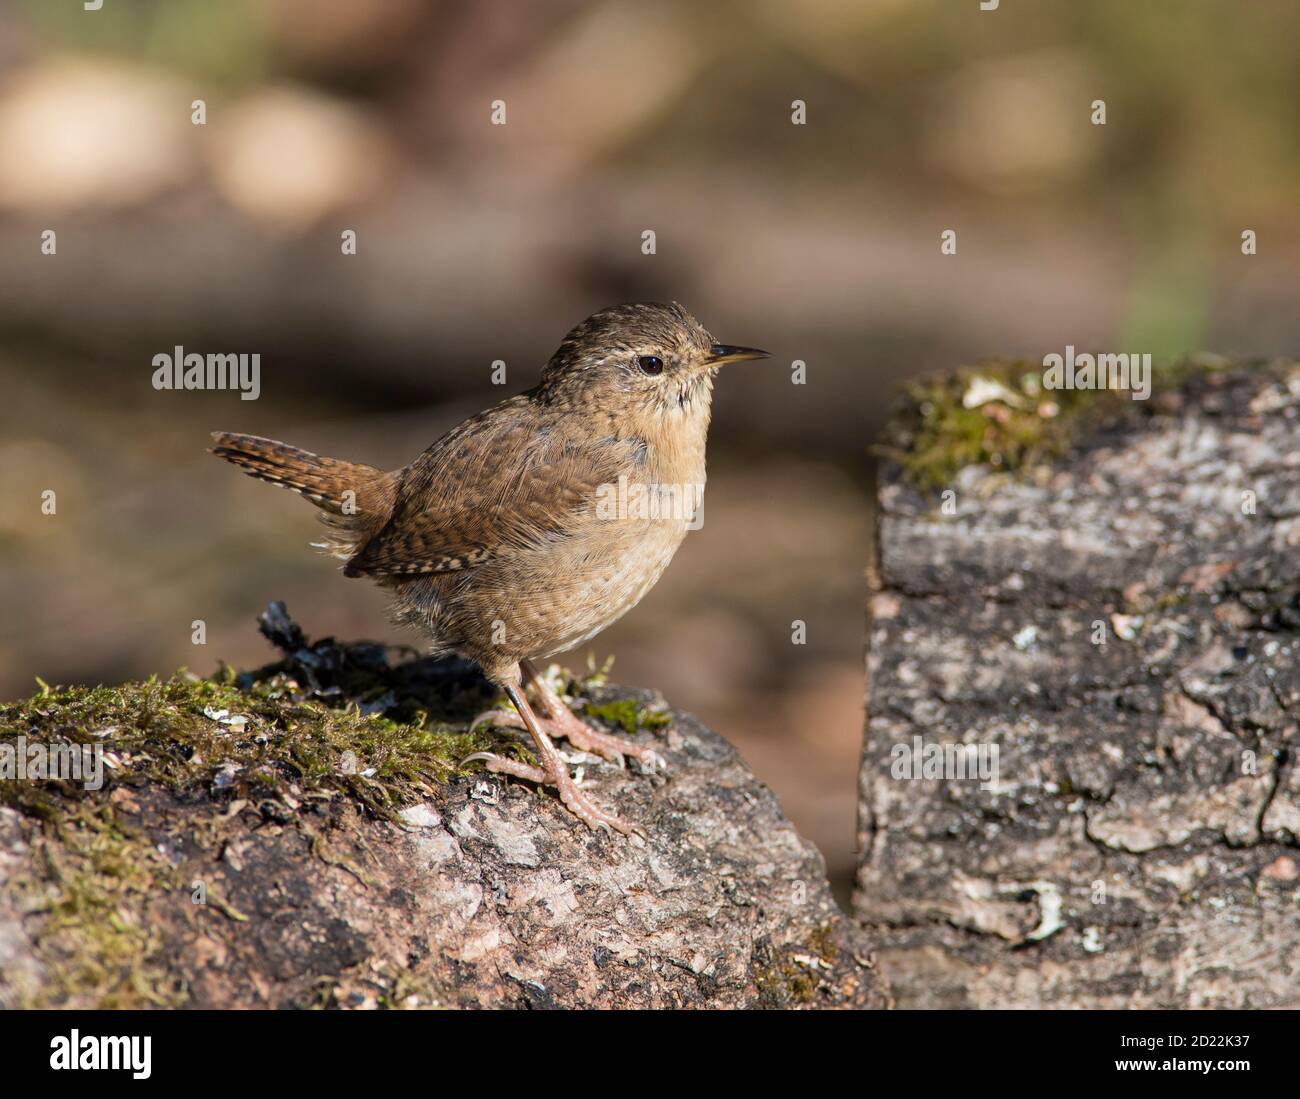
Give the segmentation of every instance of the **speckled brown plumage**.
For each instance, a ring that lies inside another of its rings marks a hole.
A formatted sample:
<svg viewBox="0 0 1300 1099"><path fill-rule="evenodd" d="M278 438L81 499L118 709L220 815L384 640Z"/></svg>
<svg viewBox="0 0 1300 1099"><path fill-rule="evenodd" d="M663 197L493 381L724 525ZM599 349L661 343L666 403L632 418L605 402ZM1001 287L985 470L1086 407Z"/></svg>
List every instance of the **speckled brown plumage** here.
<svg viewBox="0 0 1300 1099"><path fill-rule="evenodd" d="M570 649L594 636L633 607L659 578L685 535L690 515L685 508L662 514L628 501L618 510L618 487L666 487L686 506L703 487L712 382L721 363L764 356L762 352L716 344L706 330L678 304L634 304L602 310L571 330L549 361L537 386L470 418L443 436L408 466L394 472L318 456L272 440L215 432L215 453L262 479L294 489L320 507L331 532L326 547L346 560L345 575L370 577L391 591L397 617L429 634L436 652L455 651L479 663L486 675L505 689L519 716L494 715L507 724L523 724L538 745L539 769L495 756L481 756L491 769L556 786L565 804L589 825L634 832L635 827L592 804L574 784L548 735L615 759L627 754L654 765L655 753L587 727L567 710L528 662ZM539 692L540 714L524 698L525 680Z"/></svg>

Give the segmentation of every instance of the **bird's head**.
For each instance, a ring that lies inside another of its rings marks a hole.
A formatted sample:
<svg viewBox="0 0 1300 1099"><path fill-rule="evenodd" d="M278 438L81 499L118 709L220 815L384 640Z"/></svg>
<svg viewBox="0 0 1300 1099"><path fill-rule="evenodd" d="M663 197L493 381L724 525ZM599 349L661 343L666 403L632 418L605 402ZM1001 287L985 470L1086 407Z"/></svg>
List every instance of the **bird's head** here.
<svg viewBox="0 0 1300 1099"><path fill-rule="evenodd" d="M714 375L724 363L768 357L766 352L752 348L720 344L681 304L637 303L611 307L593 314L570 331L543 371L538 398L578 409L586 407L635 415L707 415Z"/></svg>

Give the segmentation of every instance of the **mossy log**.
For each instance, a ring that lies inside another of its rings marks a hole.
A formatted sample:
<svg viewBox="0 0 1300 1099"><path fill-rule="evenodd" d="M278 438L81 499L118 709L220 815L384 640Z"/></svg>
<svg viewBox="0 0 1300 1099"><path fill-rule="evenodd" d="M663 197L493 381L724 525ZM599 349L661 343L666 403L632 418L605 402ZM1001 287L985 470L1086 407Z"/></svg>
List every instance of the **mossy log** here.
<svg viewBox="0 0 1300 1099"><path fill-rule="evenodd" d="M1022 399L952 410L962 385L927 388L924 405L906 404L880 477L877 558L872 573L867 737L861 777L861 860L855 906L876 944L899 1007L1300 1007L1300 763L1296 755L1300 692L1300 366L1274 363L1159 374L1149 403L1105 400L1095 411ZM993 779L958 779L954 751L939 778L906 778L907 765L958 743L998 764ZM955 444L982 458L949 477L943 462L943 422L976 427ZM1038 446L1030 420L1045 419L1042 431L1068 440L1063 448ZM997 383L1015 387L1017 371L1005 371Z"/></svg>
<svg viewBox="0 0 1300 1099"><path fill-rule="evenodd" d="M614 690L597 675L563 685L588 715L655 742L671 768L666 779L624 771L593 757L581 761L592 795L646 828L647 841L590 832L551 795L457 763L478 749L526 752L509 731L469 731L469 718L493 703L491 688L462 663L428 661L368 644L309 643L276 604L262 628L285 652L284 660L254 673L206 680L190 675L98 689L52 689L0 709L0 742L99 744L109 767L101 790L68 780L0 780L0 1003L6 1006L385 1007L461 1006L592 1007L881 1005L885 999L866 941L835 909L817 850L798 836L773 797L722 739L650 693Z"/></svg>

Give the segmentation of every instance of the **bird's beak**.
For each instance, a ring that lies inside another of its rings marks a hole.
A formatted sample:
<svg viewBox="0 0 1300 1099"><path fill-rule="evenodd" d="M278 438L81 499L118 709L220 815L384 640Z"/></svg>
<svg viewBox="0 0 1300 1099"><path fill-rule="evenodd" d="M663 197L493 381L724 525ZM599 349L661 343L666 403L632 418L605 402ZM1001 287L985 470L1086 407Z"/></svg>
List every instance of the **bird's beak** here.
<svg viewBox="0 0 1300 1099"><path fill-rule="evenodd" d="M716 344L711 347L707 361L710 366L731 362L761 359L770 357L768 352L753 348L728 345Z"/></svg>

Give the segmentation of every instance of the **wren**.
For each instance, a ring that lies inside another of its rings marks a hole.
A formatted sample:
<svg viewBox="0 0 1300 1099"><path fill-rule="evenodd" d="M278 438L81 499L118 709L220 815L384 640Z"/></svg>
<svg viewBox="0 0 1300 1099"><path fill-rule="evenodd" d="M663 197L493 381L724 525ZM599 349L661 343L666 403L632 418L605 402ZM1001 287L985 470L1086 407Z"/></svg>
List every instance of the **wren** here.
<svg viewBox="0 0 1300 1099"><path fill-rule="evenodd" d="M538 767L492 753L474 753L490 770L555 788L565 806L590 827L640 833L644 830L599 807L576 785L551 738L620 763L628 755L648 769L664 766L653 750L593 728L572 713L533 662L585 643L634 607L661 576L696 516L675 507L627 507L629 484L645 490L637 500L689 500L692 513L705 480L705 452L714 377L724 363L768 357L758 349L720 344L681 306L647 303L616 306L599 311L572 329L545 366L538 385L471 417L441 437L408 466L392 471L314 454L283 443L247 435L215 431L213 452L254 476L296 491L319 508L330 531L323 547L344 560L344 575L371 578L390 591L397 619L430 635L434 654L457 653L477 663L487 678L503 690L515 711L490 711L496 723L526 730L536 744ZM528 702L526 686L534 689L537 705Z"/></svg>

